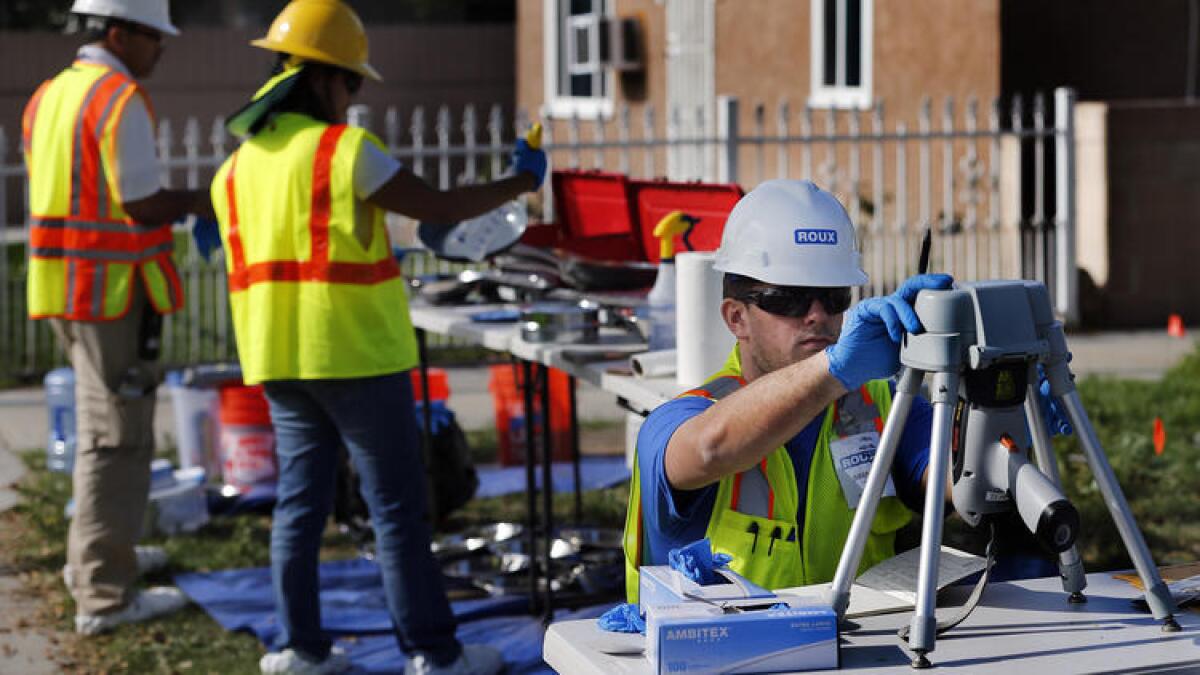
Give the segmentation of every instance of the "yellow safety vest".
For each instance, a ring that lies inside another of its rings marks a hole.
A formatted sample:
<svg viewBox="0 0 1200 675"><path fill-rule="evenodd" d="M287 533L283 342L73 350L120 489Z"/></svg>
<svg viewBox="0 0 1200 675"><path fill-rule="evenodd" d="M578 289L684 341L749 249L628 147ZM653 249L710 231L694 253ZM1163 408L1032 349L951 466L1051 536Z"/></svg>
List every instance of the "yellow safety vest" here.
<svg viewBox="0 0 1200 675"><path fill-rule="evenodd" d="M173 236L169 225L136 223L125 213L121 201L116 157L120 119L127 103L137 95L150 107L149 100L135 81L106 65L77 61L57 76L43 83L25 107L22 123L25 159L30 181L30 253L27 294L30 317L94 321L114 320L127 314L133 290L134 274L139 272L153 308L165 315L183 306L183 288L172 258Z"/></svg>
<svg viewBox="0 0 1200 675"><path fill-rule="evenodd" d="M844 396L826 410L809 471L803 531L797 532L798 494L795 471L786 447L776 448L757 465L741 473L721 478L706 533L715 551L732 555L730 568L756 584L772 590L832 581L855 513L847 504L833 463L830 445L834 438L861 431L863 423L879 431L892 403L888 382L877 379ZM897 497L884 497L880 502L864 550L860 572L894 555L895 532L909 522L912 515ZM627 600L636 604L638 597L638 572L645 543L641 511L640 476L635 458L624 536ZM700 387L680 395L721 399L744 384L736 345L722 370ZM855 409L859 428L845 428L839 419L841 411ZM861 410L875 413L865 420Z"/></svg>
<svg viewBox="0 0 1200 675"><path fill-rule="evenodd" d="M224 243L232 314L243 377L248 385L266 380L351 378L383 375L410 369L417 363L416 342L409 315L404 283L390 246L381 210L355 198L353 180L356 155L365 143L383 144L367 131L344 125L329 125L299 114L279 114L265 129L244 143L221 167L212 182L212 198ZM373 235L366 249L355 236L355 224L364 218Z"/></svg>

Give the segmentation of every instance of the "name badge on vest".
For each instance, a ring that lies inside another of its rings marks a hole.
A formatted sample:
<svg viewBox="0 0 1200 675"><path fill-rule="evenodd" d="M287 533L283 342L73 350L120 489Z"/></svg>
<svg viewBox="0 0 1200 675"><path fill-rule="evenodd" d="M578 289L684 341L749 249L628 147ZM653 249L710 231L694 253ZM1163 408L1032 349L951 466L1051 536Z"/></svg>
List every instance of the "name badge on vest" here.
<svg viewBox="0 0 1200 675"><path fill-rule="evenodd" d="M853 510L859 502L866 484L876 453L880 438L879 433L873 430L831 440L830 451L835 471L838 476L848 507ZM894 484L889 474L886 481L882 496L897 496Z"/></svg>

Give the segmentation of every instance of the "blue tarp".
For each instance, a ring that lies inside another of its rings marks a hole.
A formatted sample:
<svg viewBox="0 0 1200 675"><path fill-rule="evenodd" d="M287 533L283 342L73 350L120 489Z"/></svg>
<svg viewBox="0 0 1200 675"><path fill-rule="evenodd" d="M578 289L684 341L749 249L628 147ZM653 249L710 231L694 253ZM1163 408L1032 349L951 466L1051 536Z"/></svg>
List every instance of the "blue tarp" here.
<svg viewBox="0 0 1200 675"><path fill-rule="evenodd" d="M335 637L362 673L401 673L405 660L395 641L384 601L381 577L377 563L363 559L322 563L320 567L320 593L323 628ZM176 575L175 583L228 631L249 631L266 645L271 646L278 632L268 567ZM540 619L520 614L528 608L528 599L520 596L456 601L451 605L459 622L458 637L464 643L487 644L497 648L505 655L509 673L550 673L541 658L542 634ZM562 610L556 613L556 620L597 617L609 606L605 605L570 612Z"/></svg>
<svg viewBox="0 0 1200 675"><path fill-rule="evenodd" d="M623 456L590 456L581 458L581 489L586 491L611 487L628 481L631 475ZM523 492L526 484L525 466L502 467L495 465L476 465L480 484L475 497L484 498ZM572 492L574 488L572 465L568 462L555 462L552 466L552 485L556 493ZM535 469L536 485L541 486L542 467L540 463Z"/></svg>
<svg viewBox="0 0 1200 675"><path fill-rule="evenodd" d="M625 465L624 456L591 456L580 458L581 489L585 491L613 487L629 480L631 473ZM526 483L524 466L501 467L495 464L475 465L480 483L474 498L479 499L524 492ZM210 497L209 511L214 515L231 516L254 511L268 512L273 506L275 495L273 486L264 486L256 489L248 494L233 498L225 498L214 495ZM555 493L567 493L574 491L573 466L568 462L555 462L552 466L552 482ZM539 463L535 471L535 485L541 486L542 467Z"/></svg>

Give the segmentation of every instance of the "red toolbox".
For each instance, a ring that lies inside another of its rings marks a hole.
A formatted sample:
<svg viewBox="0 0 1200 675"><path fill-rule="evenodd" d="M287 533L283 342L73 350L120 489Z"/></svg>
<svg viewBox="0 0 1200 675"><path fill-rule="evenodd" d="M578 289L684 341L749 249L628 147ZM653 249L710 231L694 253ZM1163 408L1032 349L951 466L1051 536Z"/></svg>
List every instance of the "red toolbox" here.
<svg viewBox="0 0 1200 675"><path fill-rule="evenodd" d="M552 172L551 182L555 203L556 223L531 226L523 239L526 244L558 248L593 260L658 262L659 244L653 233L654 226L670 211L680 210L701 219L689 237L693 250L715 250L719 245L726 217L743 193L737 184L713 184L631 179L622 174L599 171L564 170ZM676 243L676 251L687 250L680 237Z"/></svg>
<svg viewBox="0 0 1200 675"><path fill-rule="evenodd" d="M679 210L700 219L688 237L693 251L713 251L719 247L724 226L730 211L744 193L737 184L684 183L655 180L630 180L628 186L630 193L630 202L634 210L634 222L644 255L644 259L651 262L659 262L659 243L653 232L655 225L668 213ZM680 235L676 240L674 250L679 252L687 250Z"/></svg>

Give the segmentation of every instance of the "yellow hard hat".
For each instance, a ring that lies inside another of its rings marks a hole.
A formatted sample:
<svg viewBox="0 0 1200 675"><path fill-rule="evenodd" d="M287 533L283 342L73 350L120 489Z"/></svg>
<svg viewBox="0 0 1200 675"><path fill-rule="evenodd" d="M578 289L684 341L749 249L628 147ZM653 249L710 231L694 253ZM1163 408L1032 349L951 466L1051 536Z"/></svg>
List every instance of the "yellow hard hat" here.
<svg viewBox="0 0 1200 675"><path fill-rule="evenodd" d="M251 42L253 46L288 54L304 59L338 66L378 81L383 79L368 62L368 40L363 26L357 14L340 0L292 0L273 21L266 36Z"/></svg>

